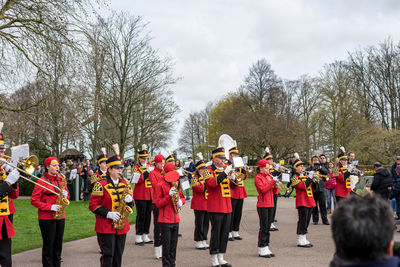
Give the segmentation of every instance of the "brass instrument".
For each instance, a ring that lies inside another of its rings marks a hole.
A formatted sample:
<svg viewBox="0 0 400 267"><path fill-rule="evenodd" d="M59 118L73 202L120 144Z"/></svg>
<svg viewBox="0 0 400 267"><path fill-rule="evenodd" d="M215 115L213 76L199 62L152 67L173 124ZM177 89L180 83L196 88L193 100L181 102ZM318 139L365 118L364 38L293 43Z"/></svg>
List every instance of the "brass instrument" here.
<svg viewBox="0 0 400 267"><path fill-rule="evenodd" d="M188 174L192 175L192 178L194 176L195 172L191 172L186 170L182 168L185 175L190 175Z"/></svg>
<svg viewBox="0 0 400 267"><path fill-rule="evenodd" d="M38 158L34 155L29 156L27 159L23 160L17 161L18 164L24 167L23 169L10 163L11 159L11 157L4 155L3 158L7 161L3 162L8 165L29 176L30 177L37 178L35 179L40 180L45 183L60 191L60 188L49 182L34 175L33 174L37 168L39 164L38 163ZM32 180L20 174L20 178L22 178L27 181L36 185L54 194L59 195L59 193L55 192L55 191Z"/></svg>
<svg viewBox="0 0 400 267"><path fill-rule="evenodd" d="M128 216L128 215L133 213L133 211L131 207L127 205L126 201L125 203L125 198L129 191L129 185L127 185L124 190L120 198L118 207L115 211L120 213L120 217L119 220L115 221L112 222L114 228L118 230L122 230L125 225L126 219ZM122 178L120 179L124 179L126 178Z"/></svg>
<svg viewBox="0 0 400 267"><path fill-rule="evenodd" d="M333 176L338 176L339 174L339 169L337 165L337 163L335 159L333 159L333 166L334 164L332 172Z"/></svg>
<svg viewBox="0 0 400 267"><path fill-rule="evenodd" d="M175 213L179 213L181 208L179 207L178 206L178 202L180 198L178 187L178 183L175 181L176 182L172 182L172 186L176 189L174 194L171 196L172 200Z"/></svg>
<svg viewBox="0 0 400 267"><path fill-rule="evenodd" d="M321 181L323 179L329 180L329 174L325 175L320 174L316 172L314 172L313 177L309 177L315 182ZM303 173L306 173L307 175L311 172L310 171L306 171Z"/></svg>
<svg viewBox="0 0 400 267"><path fill-rule="evenodd" d="M58 196L57 200L55 204L59 206L59 209L53 213L53 218L57 220L62 219L64 212L66 206L70 203L68 199L64 197L63 192L66 182L66 176L60 173L59 174L61 177L61 182L60 187L61 189L58 195Z"/></svg>
<svg viewBox="0 0 400 267"><path fill-rule="evenodd" d="M360 177L364 176L365 172L362 170L360 170L354 167L351 171L350 173L351 175L360 176Z"/></svg>

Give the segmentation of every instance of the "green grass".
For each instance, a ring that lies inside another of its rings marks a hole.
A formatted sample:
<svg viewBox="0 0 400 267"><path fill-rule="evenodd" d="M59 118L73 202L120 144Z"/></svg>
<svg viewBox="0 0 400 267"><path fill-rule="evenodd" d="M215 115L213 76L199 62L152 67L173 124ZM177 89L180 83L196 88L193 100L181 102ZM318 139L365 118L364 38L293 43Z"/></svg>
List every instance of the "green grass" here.
<svg viewBox="0 0 400 267"><path fill-rule="evenodd" d="M15 235L12 239L12 253L16 253L40 247L42 246L42 240L37 217L37 209L31 205L29 199L18 199L14 200L16 211L14 215L14 221ZM95 216L88 208L88 202L80 201L79 202L71 201L70 205L66 207L65 211L66 213L66 219L64 237L64 242L75 240L92 236L96 234L94 230L95 220ZM134 213L129 216L129 220L130 224L134 223L136 216L135 217L136 211L134 208Z"/></svg>
<svg viewBox="0 0 400 267"><path fill-rule="evenodd" d="M246 191L248 196L258 196L258 193L255 186L254 181L254 177L249 177L245 180L244 180ZM285 193L283 189L280 189L281 195L284 195ZM295 191L294 189L291 195L291 196L295 196Z"/></svg>

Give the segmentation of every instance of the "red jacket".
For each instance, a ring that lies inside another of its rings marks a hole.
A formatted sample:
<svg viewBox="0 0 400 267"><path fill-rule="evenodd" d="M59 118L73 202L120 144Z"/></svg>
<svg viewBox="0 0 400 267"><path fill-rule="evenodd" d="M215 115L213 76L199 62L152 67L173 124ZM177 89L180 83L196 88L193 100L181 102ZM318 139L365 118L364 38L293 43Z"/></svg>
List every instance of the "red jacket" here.
<svg viewBox="0 0 400 267"><path fill-rule="evenodd" d="M295 174L292 178L292 185L296 190L296 208L301 207L299 206L306 207L314 207L316 206L312 190L312 183L308 186L306 186L306 181L308 177L309 176L300 176L299 174Z"/></svg>
<svg viewBox="0 0 400 267"><path fill-rule="evenodd" d="M96 214L95 230L97 233L110 234L115 234L119 235L127 233L130 229L129 220L127 218L123 229L119 230L115 229L112 224L112 219L107 219L107 213L110 211L116 211L119 205L119 199L123 193L126 187L128 187L128 194L132 195L132 191L129 183L124 179L120 180L118 184L114 185L111 178L107 175L106 179L103 179L96 183L93 189L91 197L89 201L89 208L92 212Z"/></svg>
<svg viewBox="0 0 400 267"><path fill-rule="evenodd" d="M258 198L257 207L274 207L274 196L273 192L275 187L276 181L275 182L269 174L258 173L254 180L254 181L258 194L257 200Z"/></svg>
<svg viewBox="0 0 400 267"><path fill-rule="evenodd" d="M175 213L172 198L169 194L172 185L163 179L155 186L155 191L154 200L155 204L159 210L159 214L158 221L160 223L179 223L180 221L179 213ZM185 198L181 190L178 191L183 205L185 202Z"/></svg>
<svg viewBox="0 0 400 267"><path fill-rule="evenodd" d="M3 224L7 225L6 226L7 234L7 238L12 238L15 234L14 228L10 219L10 215L15 213L15 207L13 202L13 198L14 199L18 198L19 194L19 187L17 183L15 185L11 186L5 185L8 191L11 187L11 192L7 195L2 198L0 198L0 229L3 229ZM3 181L6 177L7 176L4 170L0 168L0 181ZM4 231L0 231L0 239L3 239L2 232Z"/></svg>
<svg viewBox="0 0 400 267"><path fill-rule="evenodd" d="M162 168L161 170L156 168L149 173L149 178L152 186L151 191L152 200L153 204L155 204L154 197L155 191L155 187L162 179L163 181L162 174Z"/></svg>
<svg viewBox="0 0 400 267"><path fill-rule="evenodd" d="M335 189L336 185L337 176L334 176L332 172L329 173L329 178L326 182L325 187L327 189Z"/></svg>
<svg viewBox="0 0 400 267"><path fill-rule="evenodd" d="M230 182L230 180L227 176L224 171L220 171L213 165L209 167L204 175L206 187L208 192L207 209L208 212L225 213L232 213L231 196L231 192L230 188L235 186ZM217 183L218 178L223 181L221 183Z"/></svg>
<svg viewBox="0 0 400 267"><path fill-rule="evenodd" d="M271 176L279 176L281 173L277 171L274 167L271 166L269 171L270 171ZM280 190L278 185L276 184L274 188L273 189L273 194L276 195L280 193Z"/></svg>
<svg viewBox="0 0 400 267"><path fill-rule="evenodd" d="M51 211L51 206L56 203L58 196L48 191L37 185L35 185L31 197L31 203L34 207L38 208L38 220L53 220L53 211ZM60 176L53 176L47 173L43 177L37 180L37 183L58 193L60 192L54 186L60 187L62 180ZM71 198L70 197L67 186L65 181L64 191L65 189L68 193L67 199ZM42 180L49 182L55 186L49 185ZM65 217L65 211L62 218L63 220Z"/></svg>
<svg viewBox="0 0 400 267"><path fill-rule="evenodd" d="M205 187L205 181L204 177L201 177L193 176L192 179L196 179L199 181L199 185L195 186L192 187L193 197L191 201L191 209L205 211L207 211L207 201L208 193Z"/></svg>
<svg viewBox="0 0 400 267"><path fill-rule="evenodd" d="M149 173L138 165L135 165L134 170L133 168L133 173L137 172L141 173L141 175L138 181L139 182L135 184L135 187L133 193L133 198L136 200L151 200L152 198L152 186L151 182L149 178Z"/></svg>
<svg viewBox="0 0 400 267"><path fill-rule="evenodd" d="M248 179L247 178L247 174L245 170L243 170L243 171L245 175L242 181L238 183L237 187L236 188L232 187L231 190L231 198L236 199L243 199L247 197L246 188L245 190L244 180ZM242 169L239 170L242 172Z"/></svg>
<svg viewBox="0 0 400 267"><path fill-rule="evenodd" d="M335 195L336 196L343 197L347 197L350 193L351 190L350 185L350 173L345 169L341 168L339 174L340 175L336 178Z"/></svg>

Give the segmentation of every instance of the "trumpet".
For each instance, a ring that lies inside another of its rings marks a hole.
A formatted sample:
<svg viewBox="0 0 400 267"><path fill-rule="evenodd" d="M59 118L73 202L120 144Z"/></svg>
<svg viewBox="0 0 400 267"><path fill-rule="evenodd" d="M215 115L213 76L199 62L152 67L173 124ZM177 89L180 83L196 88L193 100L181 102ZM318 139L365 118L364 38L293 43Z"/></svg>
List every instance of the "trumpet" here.
<svg viewBox="0 0 400 267"><path fill-rule="evenodd" d="M22 178L27 181L36 185L52 193L58 195L63 193L60 192L62 192L61 188L49 182L34 175L33 174L37 168L39 164L38 163L38 158L34 155L32 155L27 158L28 159L17 161L18 164L24 167L24 169L21 168L10 163L11 159L11 157L7 156L3 156L3 159L5 159L4 163L31 177L35 178L38 180L40 180L46 184L50 185L54 188L58 190L60 193L59 193L28 178L20 174L20 178Z"/></svg>
<svg viewBox="0 0 400 267"><path fill-rule="evenodd" d="M320 181L323 179L329 180L329 174L325 175L324 175L314 172L312 177L309 177L315 181L313 182ZM311 171L306 171L304 172L308 175Z"/></svg>
<svg viewBox="0 0 400 267"><path fill-rule="evenodd" d="M350 174L357 176L361 176L360 177L364 176L365 172L362 170L356 169L358 168L353 168L350 172Z"/></svg>
<svg viewBox="0 0 400 267"><path fill-rule="evenodd" d="M290 169L280 165L279 164L275 164L274 167L278 172L285 173L291 173L291 170Z"/></svg>

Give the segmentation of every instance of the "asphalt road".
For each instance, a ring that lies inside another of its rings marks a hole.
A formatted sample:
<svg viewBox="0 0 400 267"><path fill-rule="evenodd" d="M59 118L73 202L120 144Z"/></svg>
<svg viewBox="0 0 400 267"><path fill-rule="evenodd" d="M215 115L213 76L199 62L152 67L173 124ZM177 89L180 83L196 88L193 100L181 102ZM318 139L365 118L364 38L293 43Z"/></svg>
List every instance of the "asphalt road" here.
<svg viewBox="0 0 400 267"><path fill-rule="evenodd" d="M310 224L307 239L314 243L314 248L300 248L296 246L297 238L296 234L297 212L295 208L294 198L278 198L277 223L274 223L280 230L271 233L270 249L277 257L269 259L258 257L257 239L258 229L258 217L256 209L256 197L250 197L245 200L240 232L244 240L229 242L225 259L234 266L295 266L328 266L334 252L334 245L331 235L330 226L320 224L316 225ZM195 250L193 238L194 220L194 215L189 202L181 210L180 231L184 237L179 238L177 253L177 266L211 266L208 250ZM63 266L99 266L99 257L96 236L84 239L63 243ZM147 245L142 247L134 245L135 235L134 226L132 226L127 238L123 259L123 266L162 266L161 261L154 259L154 250L153 245ZM41 266L41 249L36 249L13 255L13 266ZM396 241L400 234L396 233Z"/></svg>

